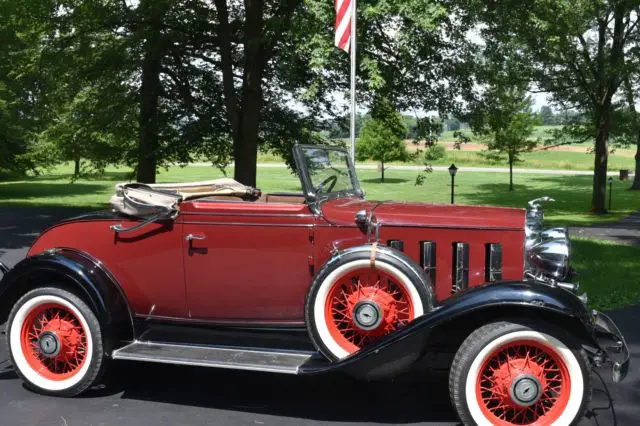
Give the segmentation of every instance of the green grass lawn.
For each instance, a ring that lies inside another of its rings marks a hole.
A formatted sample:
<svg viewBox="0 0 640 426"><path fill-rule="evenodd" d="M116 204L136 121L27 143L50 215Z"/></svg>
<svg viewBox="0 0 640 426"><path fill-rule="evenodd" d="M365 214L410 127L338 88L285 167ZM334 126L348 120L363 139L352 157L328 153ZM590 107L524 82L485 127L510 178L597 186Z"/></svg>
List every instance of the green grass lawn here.
<svg viewBox="0 0 640 426"><path fill-rule="evenodd" d="M467 173L461 172L456 179L457 203L520 207L524 208L529 200L547 195L558 201L547 206L547 220L553 224L588 224L621 218L640 208L640 192L627 190L631 184L615 181L612 214L602 217L589 214L592 180L590 176L515 175L516 189L513 193L508 190L508 173ZM71 167L61 167L52 174L21 181L0 182L0 207L21 206L47 206L97 208L106 207L115 183L129 180L130 170L109 168L104 176L70 182ZM450 201L450 178L447 172L435 172L429 175L423 187L415 186L416 171L387 170L386 183L380 183L379 174L373 170L359 170L360 180L370 199L388 199L446 203ZM300 191L299 179L286 169L259 168L258 173L258 185L264 192L285 191ZM175 167L159 173L158 182L181 182L213 179L223 176L219 170L209 167ZM229 169L227 174L232 175L234 170Z"/></svg>
<svg viewBox="0 0 640 426"><path fill-rule="evenodd" d="M605 241L572 238L573 252L573 265L579 273L578 279L581 284L582 290L588 293L591 307L600 310L607 310L635 304L640 300L640 281L636 272L640 269L640 248L621 245Z"/></svg>

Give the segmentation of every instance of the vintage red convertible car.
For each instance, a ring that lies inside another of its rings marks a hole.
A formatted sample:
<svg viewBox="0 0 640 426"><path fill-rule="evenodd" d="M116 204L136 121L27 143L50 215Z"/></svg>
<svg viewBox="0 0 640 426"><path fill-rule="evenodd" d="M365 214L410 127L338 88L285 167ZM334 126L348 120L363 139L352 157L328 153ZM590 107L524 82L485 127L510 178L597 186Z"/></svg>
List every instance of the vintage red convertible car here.
<svg viewBox="0 0 640 426"><path fill-rule="evenodd" d="M14 367L29 388L49 395L74 396L98 383L110 359L129 360L310 375L339 371L368 381L394 377L421 363L450 370L449 390L454 408L465 425L570 425L582 417L590 396L590 368L611 363L615 382L624 379L629 367L629 350L617 327L606 315L588 310L586 296L577 296L578 285L571 282L570 245L566 229L543 229L542 199L531 202L527 210L518 209L366 200L346 150L331 147L297 146L294 151L303 194L262 194L228 179L201 184L152 186L120 185L113 210L70 219L48 229L39 237L24 260L11 269L0 265L4 276L0 284L1 315L7 320L6 334Z"/></svg>

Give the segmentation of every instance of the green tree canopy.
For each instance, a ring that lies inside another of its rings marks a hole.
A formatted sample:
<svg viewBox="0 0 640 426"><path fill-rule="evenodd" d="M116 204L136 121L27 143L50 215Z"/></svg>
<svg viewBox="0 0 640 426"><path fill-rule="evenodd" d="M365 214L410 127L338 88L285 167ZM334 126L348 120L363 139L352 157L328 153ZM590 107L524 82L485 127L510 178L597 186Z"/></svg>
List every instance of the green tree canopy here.
<svg viewBox="0 0 640 426"><path fill-rule="evenodd" d="M124 1L36 0L26 3L0 0L0 32L12 35L4 38L2 70L7 99L2 113L22 118L10 126L23 142L11 144L12 150L34 164L47 165L63 160L88 160L98 168L113 162L124 162L136 169L138 181L153 182L159 167L206 158L219 167L235 160L235 177L246 184L255 185L257 152L260 148L277 152L291 162L291 146L296 142L316 143L325 119L344 115L344 104L334 102L336 93L349 93L349 56L333 46L335 14L333 3L325 0L247 0L242 2L223 0L156 0ZM358 5L358 95L361 108L371 107L377 98L385 98L395 111L438 111L444 117L458 109L460 95L474 88L469 62L476 55L466 35L473 26L472 15L450 0L362 0ZM416 119L414 137L421 137L420 129L430 127Z"/></svg>
<svg viewBox="0 0 640 426"><path fill-rule="evenodd" d="M390 109L388 101L384 100L382 101L377 101L372 112L372 117L366 120L361 131L356 150L358 159L362 161L367 159L371 159L381 163L381 181L384 182L385 178L385 164L394 161L405 161L409 156L407 149L405 138L407 131L402 115Z"/></svg>
<svg viewBox="0 0 640 426"><path fill-rule="evenodd" d="M636 74L639 68L636 52L640 36L640 4L636 1L606 0L599 1L579 0L569 2L564 0L509 0L498 3L472 0L466 3L466 7L478 12L481 20L485 22L482 33L487 43L486 56L499 57L516 53L521 59L521 66L513 81L533 81L539 89L552 93L555 102L568 108L578 110L589 119L587 123L578 122L567 126L567 131L576 135L576 130L587 130L587 137L595 140L594 152L595 156L592 205L592 210L599 215L606 212L605 199L608 162L608 148L612 125L612 116L616 108L615 102L622 84L628 76Z"/></svg>
<svg viewBox="0 0 640 426"><path fill-rule="evenodd" d="M510 190L514 191L513 165L521 161L520 154L533 150L539 141L531 138L536 126L541 125L541 120L531 111L532 101L524 89L516 87L508 87L492 86L486 92L484 101L474 115L474 119L471 123L474 133L487 139L487 147L490 153L493 152L495 157L506 156L510 170Z"/></svg>

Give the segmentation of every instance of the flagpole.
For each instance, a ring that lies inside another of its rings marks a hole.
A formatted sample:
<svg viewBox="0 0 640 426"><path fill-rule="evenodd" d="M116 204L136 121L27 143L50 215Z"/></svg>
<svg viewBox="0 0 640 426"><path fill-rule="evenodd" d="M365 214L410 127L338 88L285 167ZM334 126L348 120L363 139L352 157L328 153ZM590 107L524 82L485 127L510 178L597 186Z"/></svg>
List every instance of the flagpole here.
<svg viewBox="0 0 640 426"><path fill-rule="evenodd" d="M355 154L356 150L356 109L357 105L356 98L356 53L357 55L356 46L356 32L357 16L356 0L352 0L351 27L351 46L350 50L351 56L351 121L350 125L351 141L351 155L354 165L356 160Z"/></svg>

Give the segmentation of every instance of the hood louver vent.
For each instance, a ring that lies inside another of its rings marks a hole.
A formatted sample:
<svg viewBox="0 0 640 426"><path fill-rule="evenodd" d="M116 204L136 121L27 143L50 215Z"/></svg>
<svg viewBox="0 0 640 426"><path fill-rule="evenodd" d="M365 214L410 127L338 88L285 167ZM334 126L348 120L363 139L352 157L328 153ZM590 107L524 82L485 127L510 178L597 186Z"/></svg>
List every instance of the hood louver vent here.
<svg viewBox="0 0 640 426"><path fill-rule="evenodd" d="M432 284L434 287L436 284L436 243L431 241L424 241L420 243L420 263L425 272L429 277Z"/></svg>
<svg viewBox="0 0 640 426"><path fill-rule="evenodd" d="M467 289L469 285L469 243L453 243L453 254L452 293L456 293Z"/></svg>

